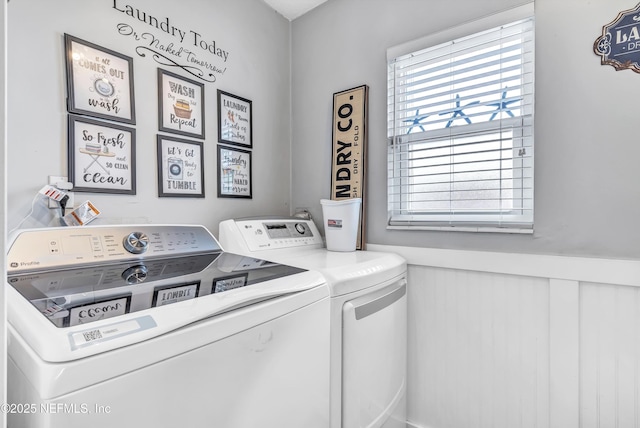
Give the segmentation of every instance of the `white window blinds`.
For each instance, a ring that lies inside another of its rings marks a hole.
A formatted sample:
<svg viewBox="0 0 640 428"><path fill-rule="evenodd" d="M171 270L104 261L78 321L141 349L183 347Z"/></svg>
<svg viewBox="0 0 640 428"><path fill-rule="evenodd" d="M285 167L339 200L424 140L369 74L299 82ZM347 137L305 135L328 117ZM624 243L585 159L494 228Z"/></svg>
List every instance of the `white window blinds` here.
<svg viewBox="0 0 640 428"><path fill-rule="evenodd" d="M533 229L533 173L534 19L528 18L409 54L390 59L388 65L388 197L390 226L405 226Z"/></svg>

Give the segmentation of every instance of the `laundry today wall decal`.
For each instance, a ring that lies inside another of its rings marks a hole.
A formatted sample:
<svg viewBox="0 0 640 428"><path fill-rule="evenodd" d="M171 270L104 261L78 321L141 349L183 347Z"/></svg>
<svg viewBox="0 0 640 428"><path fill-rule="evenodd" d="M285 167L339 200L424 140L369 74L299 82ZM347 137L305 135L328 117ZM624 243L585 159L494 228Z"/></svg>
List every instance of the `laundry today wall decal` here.
<svg viewBox="0 0 640 428"><path fill-rule="evenodd" d="M634 9L630 9L619 13L615 19L607 25L603 26L602 35L595 40L593 48L595 54L601 56L601 65L612 65L617 71L628 69L632 70L637 73L640 73L640 3Z"/></svg>
<svg viewBox="0 0 640 428"><path fill-rule="evenodd" d="M186 29L175 26L169 17L158 17L148 12L124 3L114 0L112 10L125 15L129 21L134 20L134 24L127 22L122 22L117 25L118 34L129 37L140 44L134 49L142 58L150 54L152 59L164 66L181 68L196 78L209 82L216 82L217 78L225 74L230 54L231 53L213 40L192 29Z"/></svg>

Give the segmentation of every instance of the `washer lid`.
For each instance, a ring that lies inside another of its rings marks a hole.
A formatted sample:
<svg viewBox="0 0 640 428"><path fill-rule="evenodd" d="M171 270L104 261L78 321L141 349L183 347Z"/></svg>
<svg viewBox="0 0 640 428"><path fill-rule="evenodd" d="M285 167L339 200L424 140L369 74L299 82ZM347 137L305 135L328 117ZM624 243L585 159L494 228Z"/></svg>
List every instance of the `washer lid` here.
<svg viewBox="0 0 640 428"><path fill-rule="evenodd" d="M313 221L299 219L257 218L250 219L226 220L220 223L220 242L225 249L235 252L321 272L329 283L331 296L339 296L370 287L395 278L406 273L406 261L396 254L370 251L337 252L329 251L322 247L322 241L319 237L319 233ZM301 231L309 230L308 237L294 227L299 224L304 227Z"/></svg>
<svg viewBox="0 0 640 428"><path fill-rule="evenodd" d="M13 245L11 259L34 262L20 267L8 275L8 322L43 360L52 362L73 360L142 341L208 318L278 297L306 294L307 290L322 288L322 293L313 295L319 299L329 295L322 275L299 268L220 251L214 238L205 230L192 235L192 228L148 226L141 231L146 233L152 247L141 256L126 252L122 247L123 230L110 228L75 230L69 228L55 231L31 232L26 235L31 243L51 238L53 232L57 240L43 252L34 251L34 255L24 255L26 245L18 238ZM73 254L79 254L77 266L69 265Z"/></svg>
<svg viewBox="0 0 640 428"><path fill-rule="evenodd" d="M58 362L74 360L147 340L201 321L238 310L260 307L260 303L290 296L301 301L300 307L310 304L307 291L313 294L312 300L316 301L329 296L324 279L319 273L271 263L261 266L259 260L222 252L213 263L202 271L178 276L161 276L140 283L128 284L126 279L113 279L112 267L78 271L61 272L10 278L7 292L8 322L41 359L51 362ZM59 281L71 285L62 292L51 287ZM94 281L89 289L81 279L82 275ZM280 316L292 310L283 308L276 316ZM256 263L247 268L246 263Z"/></svg>
<svg viewBox="0 0 640 428"><path fill-rule="evenodd" d="M226 293L244 287L252 287L263 282L303 272L303 269L234 254L218 252L213 254L197 255L177 258L141 260L133 262L82 267L82 268L8 275L8 283L37 309L43 317L59 328L87 325L91 323L182 301L201 298L214 294Z"/></svg>
<svg viewBox="0 0 640 428"><path fill-rule="evenodd" d="M298 249L297 251L281 250L260 252L260 257L267 258L302 268L319 271L325 277L330 288L330 296L339 296L358 291L393 279L406 273L406 261L396 254L370 251L335 252L324 249Z"/></svg>

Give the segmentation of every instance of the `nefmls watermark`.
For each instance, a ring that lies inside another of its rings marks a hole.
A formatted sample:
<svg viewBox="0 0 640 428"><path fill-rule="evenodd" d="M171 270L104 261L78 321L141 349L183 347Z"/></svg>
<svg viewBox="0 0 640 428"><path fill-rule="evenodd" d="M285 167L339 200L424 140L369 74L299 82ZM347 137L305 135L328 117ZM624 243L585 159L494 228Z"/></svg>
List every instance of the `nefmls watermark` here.
<svg viewBox="0 0 640 428"><path fill-rule="evenodd" d="M7 414L108 414L112 411L111 406L99 404L78 403L48 402L39 404L31 403L5 403L0 405L0 412Z"/></svg>

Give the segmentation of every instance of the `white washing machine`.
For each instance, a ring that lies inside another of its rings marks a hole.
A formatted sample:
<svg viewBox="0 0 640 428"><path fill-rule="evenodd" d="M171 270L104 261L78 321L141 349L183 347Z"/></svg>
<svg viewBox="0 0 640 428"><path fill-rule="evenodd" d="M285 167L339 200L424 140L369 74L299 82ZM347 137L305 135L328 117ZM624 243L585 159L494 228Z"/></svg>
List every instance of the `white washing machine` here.
<svg viewBox="0 0 640 428"><path fill-rule="evenodd" d="M325 280L319 273L222 251L213 236L202 226L143 225L42 229L21 232L12 242L7 256L8 358L8 420L8 428L133 427L213 427L236 428L329 427L329 298Z"/></svg>
<svg viewBox="0 0 640 428"><path fill-rule="evenodd" d="M332 252L324 248L323 241L313 221L290 218L249 219L227 220L220 223L219 239L224 250L321 272L328 282L331 299L331 428L404 428L406 424L406 374L407 330L406 261L395 254L368 251Z"/></svg>

